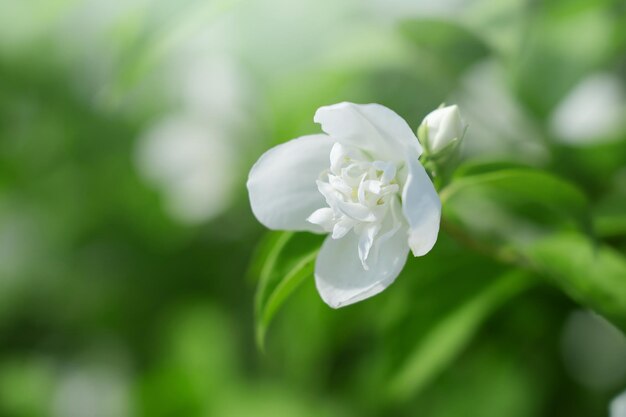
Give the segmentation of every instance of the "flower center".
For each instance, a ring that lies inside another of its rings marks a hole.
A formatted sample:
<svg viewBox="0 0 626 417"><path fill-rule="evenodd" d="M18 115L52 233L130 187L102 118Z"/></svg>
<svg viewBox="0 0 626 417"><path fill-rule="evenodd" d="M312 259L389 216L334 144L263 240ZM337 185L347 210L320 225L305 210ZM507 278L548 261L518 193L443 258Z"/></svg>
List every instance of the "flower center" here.
<svg viewBox="0 0 626 417"><path fill-rule="evenodd" d="M362 151L336 143L331 150L330 159L330 168L321 173L316 183L321 194L325 197L328 207L317 210L306 220L321 227L328 232L332 232L332 239L340 239L352 230L359 236L359 256L364 268L368 269L366 262L373 244L381 229L389 211L393 216L393 233L399 224L394 214L394 205L399 202L398 195L400 188L397 178L397 168L394 163L375 160L371 161ZM391 231L384 231L386 235Z"/></svg>

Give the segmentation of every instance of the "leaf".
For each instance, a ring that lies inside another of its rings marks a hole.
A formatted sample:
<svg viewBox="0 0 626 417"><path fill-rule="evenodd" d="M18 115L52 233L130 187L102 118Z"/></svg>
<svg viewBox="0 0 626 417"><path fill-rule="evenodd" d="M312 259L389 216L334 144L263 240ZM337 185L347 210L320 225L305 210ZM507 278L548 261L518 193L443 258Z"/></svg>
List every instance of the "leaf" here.
<svg viewBox="0 0 626 417"><path fill-rule="evenodd" d="M474 165L470 168L465 168L470 172L479 172L474 175L467 175L456 180L442 191L442 200L449 200L458 194L474 187L485 187L508 194L513 194L517 197L539 202L547 206L559 207L562 212L566 212L574 217L586 217L588 209L587 199L583 193L574 185L547 172L528 168L516 168L492 169L493 165L497 168L497 164L489 163L485 169Z"/></svg>
<svg viewBox="0 0 626 417"><path fill-rule="evenodd" d="M454 173L454 178L459 178L499 171L510 169L530 169L530 168L517 162L507 161L470 161L458 167Z"/></svg>
<svg viewBox="0 0 626 417"><path fill-rule="evenodd" d="M390 381L389 390L391 398L398 400L407 399L410 395L414 395L422 389L450 363L467 344L488 316L504 302L528 288L533 281L527 273L518 270L507 273L489 282L464 301L443 315L426 331L403 364L399 373Z"/></svg>
<svg viewBox="0 0 626 417"><path fill-rule="evenodd" d="M523 250L535 269L548 277L574 300L593 309L602 314L626 332L626 257L605 245L596 245L587 237L579 234L568 233L551 236L541 240Z"/></svg>
<svg viewBox="0 0 626 417"><path fill-rule="evenodd" d="M267 330L272 320L279 309L296 288L307 278L312 276L316 256L324 236L307 233L273 232L262 244L257 253L257 257L253 259L251 271L252 275L258 271L259 281L255 297L255 326L256 338L259 348L263 349Z"/></svg>
<svg viewBox="0 0 626 417"><path fill-rule="evenodd" d="M486 172L457 178L441 192L441 198L444 205L444 215L447 221L470 232L473 238L481 239L497 246L508 245L524 245L538 238L563 229L573 229L587 232L591 229L587 199L579 189L570 183L546 172L531 169L511 168Z"/></svg>
<svg viewBox="0 0 626 417"><path fill-rule="evenodd" d="M453 72L457 75L474 63L488 56L491 51L483 40L469 30L455 23L441 20L414 19L405 21L400 24L400 32L409 40L421 50L437 58L446 69Z"/></svg>
<svg viewBox="0 0 626 417"><path fill-rule="evenodd" d="M626 235L626 195L619 193L614 193L607 196L594 207L593 214L593 218L594 230L597 235L603 237L614 237Z"/></svg>
<svg viewBox="0 0 626 417"><path fill-rule="evenodd" d="M602 2L586 2L586 7L572 9L565 1L549 2L552 10L546 15L539 14L528 22L527 35L524 40L524 52L508 62L513 86L518 97L528 110L541 119L547 119L561 100L566 96L585 75L589 74L615 57L617 52L611 46L617 22L606 10Z"/></svg>
<svg viewBox="0 0 626 417"><path fill-rule="evenodd" d="M276 257L292 236L294 232L270 232L265 235L258 244L253 255L248 268L247 275L250 281L254 282L262 280L263 270L276 262Z"/></svg>
<svg viewBox="0 0 626 417"><path fill-rule="evenodd" d="M506 169L457 179L441 193L445 203L446 229L452 234L481 250L489 252L500 260L515 264L546 277L574 300L599 312L626 331L626 261L622 255L605 246L596 244L590 236L588 206L584 195L572 184L543 172L527 169Z"/></svg>

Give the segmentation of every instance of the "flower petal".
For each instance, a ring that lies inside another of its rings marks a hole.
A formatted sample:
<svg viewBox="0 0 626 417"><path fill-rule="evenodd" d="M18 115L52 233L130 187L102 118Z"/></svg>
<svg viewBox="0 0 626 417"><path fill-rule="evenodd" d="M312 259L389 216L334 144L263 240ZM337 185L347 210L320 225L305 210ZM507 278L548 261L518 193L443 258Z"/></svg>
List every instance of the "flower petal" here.
<svg viewBox="0 0 626 417"><path fill-rule="evenodd" d="M415 135L409 126L401 117L391 110L379 104L358 104L344 102L319 108L314 117L315 122L321 124L322 130L344 145L357 147L370 152L378 159L383 159L389 161L400 161L404 159L406 150L415 152L416 158L421 155L422 149Z"/></svg>
<svg viewBox="0 0 626 417"><path fill-rule="evenodd" d="M417 158L407 158L408 172L408 176L402 193L403 209L403 213L409 224L409 236L408 243L415 257L424 255L430 251L436 242L439 230L441 214L441 202L432 182L425 170Z"/></svg>
<svg viewBox="0 0 626 417"><path fill-rule="evenodd" d="M377 238L372 250L376 252L376 256L369 256L367 262L369 269L365 270L359 257L359 236L354 233L349 233L341 239L336 240L329 236L324 242L316 261L315 270L316 286L323 300L332 308L337 308L355 303L378 294L392 284L401 271L406 261L409 250L404 229L400 228L390 237L382 242Z"/></svg>
<svg viewBox="0 0 626 417"><path fill-rule="evenodd" d="M247 184L252 210L254 214L262 224L271 229L322 232L322 228L315 224L308 222L307 218L317 210L326 206L324 198L318 190L316 182L321 172L329 168L329 157L334 141L326 135L318 134L298 138L274 147L263 154L252 168L250 172Z"/></svg>
<svg viewBox="0 0 626 417"><path fill-rule="evenodd" d="M371 249L375 241L376 236L380 229L380 225L377 223L373 223L375 224L367 225L361 233L358 244L358 248L359 258L364 269L369 269L367 262L368 257Z"/></svg>
<svg viewBox="0 0 626 417"><path fill-rule="evenodd" d="M345 217L335 224L332 233L332 239L339 239L343 237L354 227L355 221L347 217Z"/></svg>

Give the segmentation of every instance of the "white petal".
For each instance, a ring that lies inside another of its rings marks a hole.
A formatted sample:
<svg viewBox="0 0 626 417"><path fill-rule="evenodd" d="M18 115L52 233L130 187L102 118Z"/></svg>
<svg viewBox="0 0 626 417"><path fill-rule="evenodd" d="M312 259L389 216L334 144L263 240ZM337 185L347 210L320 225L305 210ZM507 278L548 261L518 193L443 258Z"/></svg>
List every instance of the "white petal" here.
<svg viewBox="0 0 626 417"><path fill-rule="evenodd" d="M250 172L247 184L252 210L254 214L262 224L271 229L322 232L320 227L307 221L308 217L318 209L326 206L324 199L318 190L316 182L321 172L328 169L330 151L334 142L326 135L321 134L301 137L274 147L263 154L252 168Z"/></svg>
<svg viewBox="0 0 626 417"><path fill-rule="evenodd" d="M329 183L324 181L316 180L316 184L318 191L324 198L327 204L327 205L331 206L335 204L335 201L339 200L340 198L336 189Z"/></svg>
<svg viewBox="0 0 626 417"><path fill-rule="evenodd" d="M364 156L356 149L347 147L338 142L334 144L330 154L331 172L339 176L341 167L347 160L352 159L363 159Z"/></svg>
<svg viewBox="0 0 626 417"><path fill-rule="evenodd" d="M332 233L332 239L338 239L342 238L355 226L355 221L349 218L345 217L338 221L334 226Z"/></svg>
<svg viewBox="0 0 626 417"><path fill-rule="evenodd" d="M322 246L316 261L315 272L316 286L323 300L332 308L337 308L355 303L378 294L392 284L401 271L406 261L409 250L404 229L400 228L388 239L380 243L377 238L372 249L378 252L376 257L370 256L367 262L369 269L365 271L359 257L359 237L353 232L338 240L327 237Z"/></svg>
<svg viewBox="0 0 626 417"><path fill-rule="evenodd" d="M403 160L407 151L415 153L417 158L421 155L422 149L415 135L405 121L393 111L379 104L358 104L343 102L333 105L319 108L314 117L314 121L321 124L322 130L344 145L357 147L368 151L374 155L376 159L383 159L389 161L398 161Z"/></svg>
<svg viewBox="0 0 626 417"><path fill-rule="evenodd" d="M337 190L346 195L350 195L352 191L352 188L347 184L345 182L341 177L335 175L329 174L328 175L328 182L332 187L332 188ZM319 189L319 185L318 183L318 187ZM327 191L323 192L327 193Z"/></svg>
<svg viewBox="0 0 626 417"><path fill-rule="evenodd" d="M308 222L318 225L325 231L328 232L332 231L334 223L334 210L328 207L324 207L317 210L310 215L307 219Z"/></svg>
<svg viewBox="0 0 626 417"><path fill-rule="evenodd" d="M366 261L367 261L369 254L379 230L380 230L380 225L375 223L370 225L366 226L364 230L361 232L358 244L358 248L359 258L364 269L369 269L369 267Z"/></svg>
<svg viewBox="0 0 626 417"><path fill-rule="evenodd" d="M390 163L382 161L374 161L373 166L378 170L384 171L382 176L381 180L384 184L388 184L396 175L396 168L395 164Z"/></svg>
<svg viewBox="0 0 626 417"><path fill-rule="evenodd" d="M437 239L439 229L441 214L441 202L432 182L420 162L415 158L410 158L407 160L408 168L408 176L402 193L403 209L403 213L409 224L409 245L415 257L424 255L430 251L434 245Z"/></svg>
<svg viewBox="0 0 626 417"><path fill-rule="evenodd" d="M335 203L338 210L347 216L353 219L364 222L370 222L376 220L375 215L370 208L362 204L358 203L345 202L340 200Z"/></svg>
<svg viewBox="0 0 626 417"><path fill-rule="evenodd" d="M369 208L361 204L344 201L336 189L328 183L321 181L317 181L316 184L318 188L320 195L323 195L328 206L334 207L343 214L353 219L361 221L372 221L376 218Z"/></svg>

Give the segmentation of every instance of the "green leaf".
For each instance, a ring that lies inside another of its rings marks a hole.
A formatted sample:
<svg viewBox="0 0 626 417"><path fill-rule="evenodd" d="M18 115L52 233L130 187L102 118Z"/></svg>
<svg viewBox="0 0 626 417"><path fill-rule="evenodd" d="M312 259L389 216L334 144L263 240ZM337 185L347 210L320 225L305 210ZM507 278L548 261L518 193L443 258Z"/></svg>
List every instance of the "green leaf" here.
<svg viewBox="0 0 626 417"><path fill-rule="evenodd" d="M526 289L534 282L528 274L517 270L505 274L493 280L489 281L469 295L463 303L457 305L444 314L428 328L401 367L401 369L390 382L389 388L391 397L396 400L402 400L414 395L422 389L452 361L468 343L488 316L503 303Z"/></svg>
<svg viewBox="0 0 626 417"><path fill-rule="evenodd" d="M582 235L573 233L553 235L541 240L523 250L535 269L552 279L554 283L576 301L593 309L602 314L626 332L626 258L606 245L596 245L588 238Z"/></svg>
<svg viewBox="0 0 626 417"><path fill-rule="evenodd" d="M472 64L489 55L490 50L483 40L469 30L453 22L440 20L413 19L402 22L399 28L401 33L422 51L437 59L447 71L452 71L457 75Z"/></svg>
<svg viewBox="0 0 626 417"><path fill-rule="evenodd" d="M578 188L566 181L545 172L528 168L514 168L482 172L477 168L473 168L478 174L457 178L441 192L441 198L444 205L444 215L447 222L469 232L472 238L486 242L496 247L505 247L525 245L539 238L564 229L590 231L589 211L586 197Z"/></svg>
<svg viewBox="0 0 626 417"><path fill-rule="evenodd" d="M263 279L264 270L275 264L279 253L293 235L293 232L269 232L263 237L257 245L249 265L247 273L248 279L252 282L256 282ZM257 298L259 295L257 292Z"/></svg>
<svg viewBox="0 0 626 417"><path fill-rule="evenodd" d="M524 52L508 62L513 86L518 97L528 110L542 119L547 119L561 100L585 76L614 59L616 52L612 44L618 23L611 13L607 13L602 1L586 2L589 7L571 9L569 6L562 7L566 2L550 2L552 11L548 14L538 14L528 21L527 34L524 38Z"/></svg>
<svg viewBox="0 0 626 417"><path fill-rule="evenodd" d="M503 261L515 264L545 276L574 300L597 311L626 331L626 261L623 256L607 247L595 244L588 232L590 228L586 198L576 187L547 173L528 169L506 169L456 179L453 183L442 192L446 216L446 230L471 246L490 254Z"/></svg>
<svg viewBox="0 0 626 417"><path fill-rule="evenodd" d="M255 297L255 323L256 338L259 348L263 349L267 330L272 320L279 309L298 286L306 279L312 276L316 256L324 236L307 233L273 232L262 244L252 262L251 274L258 272L259 281Z"/></svg>
<svg viewBox="0 0 626 417"><path fill-rule="evenodd" d="M514 169L530 169L530 167L521 164L517 162L507 161L469 161L458 167L454 173L454 178L458 179L459 178L499 171Z"/></svg>
<svg viewBox="0 0 626 417"><path fill-rule="evenodd" d="M601 237L614 237L626 235L626 195L619 193L615 193L607 196L594 207L593 212L593 218L594 230L597 235Z"/></svg>

